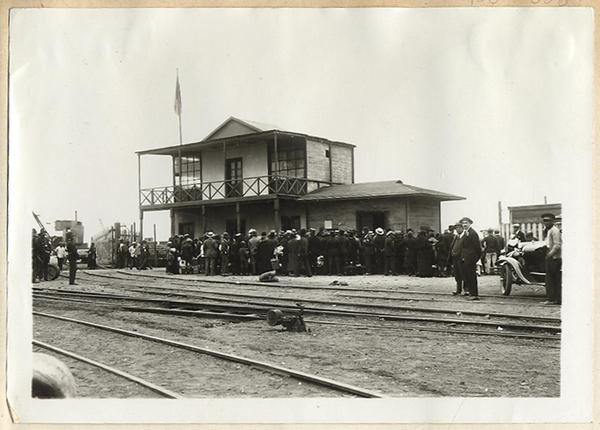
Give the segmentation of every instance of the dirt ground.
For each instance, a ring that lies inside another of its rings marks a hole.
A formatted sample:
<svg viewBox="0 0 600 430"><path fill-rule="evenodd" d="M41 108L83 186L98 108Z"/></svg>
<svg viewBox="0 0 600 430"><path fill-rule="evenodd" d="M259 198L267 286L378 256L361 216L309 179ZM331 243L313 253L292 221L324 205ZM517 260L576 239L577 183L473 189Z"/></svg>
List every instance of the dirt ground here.
<svg viewBox="0 0 600 430"><path fill-rule="evenodd" d="M235 323L221 320L122 311L69 302L35 300L34 310L86 320L167 338L288 367L326 377L391 396L479 396L502 397L552 397L560 395L560 341L553 341L417 331L409 323L382 321L381 326L394 327L389 329L317 324L309 324L310 333L287 333L259 321ZM236 285L234 281L257 281L254 277L206 277L199 275L182 275L165 279L164 271L143 272L156 278L127 277L112 271L95 272L119 276L126 280L114 280L80 274L77 289L84 290L125 293L127 285L141 285L149 288L208 289L256 295L268 298L283 297L303 299L345 300L349 303L378 303L402 306L435 307L460 311L469 309L485 311L559 318L560 307L540 305L544 292L541 286L517 286L511 297L485 297L500 294L498 277L488 276L479 278L481 302L473 302L449 295L454 286L452 278L424 278L375 276L292 278L282 277L277 286ZM37 316L34 320L34 338L117 367L189 397L271 397L340 396L339 393L295 380L146 341ZM82 397L152 397L156 394L104 372L59 356L71 367L78 383L78 395ZM285 288L287 286L327 286L334 280L346 282L348 291ZM67 289L65 278L35 286ZM228 285L186 282L192 279L231 281ZM447 294L430 296L406 293L409 291L436 292ZM373 320L352 318L348 323L373 324ZM352 291L358 289L388 289L394 292ZM328 318L311 316L306 319L326 320ZM348 295L364 295L370 298L346 297Z"/></svg>

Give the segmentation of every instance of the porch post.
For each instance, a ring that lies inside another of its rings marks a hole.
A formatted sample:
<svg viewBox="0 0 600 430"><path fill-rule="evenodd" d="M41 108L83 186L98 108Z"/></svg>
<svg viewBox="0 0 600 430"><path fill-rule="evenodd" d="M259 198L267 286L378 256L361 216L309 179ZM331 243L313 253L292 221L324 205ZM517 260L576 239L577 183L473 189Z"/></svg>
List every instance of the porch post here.
<svg viewBox="0 0 600 430"><path fill-rule="evenodd" d="M206 209L204 205L202 205L201 208L201 218L202 224L201 222L202 228L202 233L203 235L206 231Z"/></svg>
<svg viewBox="0 0 600 430"><path fill-rule="evenodd" d="M410 198L407 198L406 200L405 209L406 229L407 231L410 227Z"/></svg>
<svg viewBox="0 0 600 430"><path fill-rule="evenodd" d="M235 203L236 223L236 229L237 233L241 233L241 227L240 208L240 203L238 202Z"/></svg>
<svg viewBox="0 0 600 430"><path fill-rule="evenodd" d="M138 196L139 208L140 230L140 239L143 240L143 214L141 198L141 154L138 154Z"/></svg>
<svg viewBox="0 0 600 430"><path fill-rule="evenodd" d="M273 139L274 147L274 154L275 168L275 172L270 172L273 174L278 174L279 168L279 164L278 145L278 134L275 130Z"/></svg>
<svg viewBox="0 0 600 430"><path fill-rule="evenodd" d="M275 229L278 233L281 229L280 206L280 203L279 198L275 198L273 202L274 216L274 221Z"/></svg>
<svg viewBox="0 0 600 430"><path fill-rule="evenodd" d="M331 143L328 144L329 158L329 179L330 185L333 181L332 164L332 147Z"/></svg>

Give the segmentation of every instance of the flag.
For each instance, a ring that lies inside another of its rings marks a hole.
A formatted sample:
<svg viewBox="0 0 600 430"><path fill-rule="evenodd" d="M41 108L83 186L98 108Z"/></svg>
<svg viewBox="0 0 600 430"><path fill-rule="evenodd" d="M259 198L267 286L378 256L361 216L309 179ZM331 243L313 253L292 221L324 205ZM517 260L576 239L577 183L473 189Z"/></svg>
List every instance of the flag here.
<svg viewBox="0 0 600 430"><path fill-rule="evenodd" d="M182 106L180 85L178 75L177 76L176 83L175 96L174 109L175 113L179 116L181 116Z"/></svg>

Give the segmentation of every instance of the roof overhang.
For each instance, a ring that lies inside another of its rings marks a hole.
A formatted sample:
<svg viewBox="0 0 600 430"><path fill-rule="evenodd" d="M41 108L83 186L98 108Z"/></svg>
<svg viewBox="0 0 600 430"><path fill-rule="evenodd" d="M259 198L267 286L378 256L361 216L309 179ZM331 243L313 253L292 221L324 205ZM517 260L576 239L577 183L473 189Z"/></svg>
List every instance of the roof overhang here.
<svg viewBox="0 0 600 430"><path fill-rule="evenodd" d="M180 145L176 145L145 150L135 151L139 155L178 155L179 151L183 154L193 153L206 148L230 142L243 142L252 143L260 141L266 137L276 134L293 137L300 137L321 142L330 143L333 145L344 146L354 148L355 145L344 142L336 141L332 141L324 138L293 132L277 130L268 130L259 132L245 134L215 139L211 139Z"/></svg>

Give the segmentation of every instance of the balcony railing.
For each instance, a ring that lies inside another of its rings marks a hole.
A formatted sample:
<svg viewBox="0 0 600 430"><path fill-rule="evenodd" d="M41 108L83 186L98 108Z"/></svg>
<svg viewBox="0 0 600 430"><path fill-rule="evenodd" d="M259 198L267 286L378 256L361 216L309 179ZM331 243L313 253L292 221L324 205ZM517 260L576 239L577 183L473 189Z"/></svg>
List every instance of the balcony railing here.
<svg viewBox="0 0 600 430"><path fill-rule="evenodd" d="M328 182L307 179L274 175L231 180L215 181L189 185L149 188L141 190L141 206L143 207L173 204L183 202L251 197L273 195L300 196L317 189L332 185Z"/></svg>

